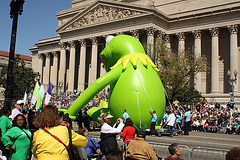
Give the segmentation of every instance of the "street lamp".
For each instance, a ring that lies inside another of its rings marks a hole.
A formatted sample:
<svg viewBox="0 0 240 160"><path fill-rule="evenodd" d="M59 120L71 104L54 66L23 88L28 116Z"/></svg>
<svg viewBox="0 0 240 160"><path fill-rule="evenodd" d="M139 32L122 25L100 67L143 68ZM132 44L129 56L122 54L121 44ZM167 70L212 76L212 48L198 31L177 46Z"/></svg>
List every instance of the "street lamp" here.
<svg viewBox="0 0 240 160"><path fill-rule="evenodd" d="M228 81L230 85L230 90L232 93L232 98L234 103L234 82L236 85L237 81L237 75L238 73L236 69L235 69L233 73L234 74L234 78L231 78L231 71L229 70L228 69L227 74L229 77L229 81Z"/></svg>
<svg viewBox="0 0 240 160"><path fill-rule="evenodd" d="M58 85L58 87L61 95L61 90L63 86L63 81L59 80Z"/></svg>
<svg viewBox="0 0 240 160"><path fill-rule="evenodd" d="M23 11L23 5L25 1L23 0L12 0L10 4L11 9L10 12L10 17L13 18L12 29L11 40L9 56L8 70L7 75L7 84L5 97L5 101L4 105L7 107L11 107L12 105L13 94L14 88L14 77L13 72L14 58L15 48L16 38L17 28L18 18L18 14L21 15Z"/></svg>

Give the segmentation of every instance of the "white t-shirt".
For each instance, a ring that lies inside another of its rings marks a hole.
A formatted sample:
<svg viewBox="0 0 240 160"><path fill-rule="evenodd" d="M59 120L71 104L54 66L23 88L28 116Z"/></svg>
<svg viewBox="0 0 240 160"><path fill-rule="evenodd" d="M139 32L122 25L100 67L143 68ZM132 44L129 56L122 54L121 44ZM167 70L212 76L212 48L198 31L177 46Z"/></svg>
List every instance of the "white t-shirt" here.
<svg viewBox="0 0 240 160"><path fill-rule="evenodd" d="M167 125L172 126L175 124L176 117L175 117L174 113L171 113L168 118L167 123Z"/></svg>
<svg viewBox="0 0 240 160"><path fill-rule="evenodd" d="M104 133L115 133L116 134L121 133L122 130L124 126L124 123L119 123L118 127L116 128L115 129L116 122L113 127L106 123L104 123L101 128L101 131L99 132Z"/></svg>

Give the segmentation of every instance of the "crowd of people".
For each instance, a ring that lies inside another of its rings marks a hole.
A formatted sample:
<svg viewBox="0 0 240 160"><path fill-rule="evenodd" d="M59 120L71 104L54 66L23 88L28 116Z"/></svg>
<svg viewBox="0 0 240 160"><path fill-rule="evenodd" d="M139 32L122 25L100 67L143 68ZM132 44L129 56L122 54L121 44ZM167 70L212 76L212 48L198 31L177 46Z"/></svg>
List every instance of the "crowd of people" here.
<svg viewBox="0 0 240 160"><path fill-rule="evenodd" d="M82 92L77 93L73 93L69 92L67 95L67 93L57 94L52 95L50 102L50 103L55 105L60 109L68 109L71 105L77 98ZM93 107L98 107L101 101L101 100L106 101L108 101L109 95L107 89L104 89L98 93L86 106L89 109Z"/></svg>
<svg viewBox="0 0 240 160"><path fill-rule="evenodd" d="M1 107L0 128L0 139L1 137L0 149L3 155L0 159L9 158L19 160L31 159L33 156L40 160L43 159L71 159L73 156L71 152L72 148L71 145L84 148L89 158L104 159L160 159L161 155L157 155L151 145L146 142L146 131L136 131L134 127L134 122L124 108L122 117L117 119L116 123L112 127L111 120L113 116L102 111L98 118L98 122L101 126L100 133L100 142L96 142L93 138L89 137L89 124L91 117L87 115L87 110L92 107L98 106L101 100L108 101L108 93L103 90L79 112L76 120L80 128L77 133L72 130L72 121L69 117L69 115L58 112L58 108L68 108L78 96L77 94L62 95L52 96L51 105L43 106L40 112L36 112L21 100L17 100L14 110L7 107ZM162 127L167 127L170 133L170 137L174 136L174 131L178 129L183 130L185 135L189 135L189 131L204 132L217 132L224 128L227 134L239 134L240 124L240 113L238 108L234 106L234 102L220 104L218 103L208 103L204 98L201 102L195 105L181 105L176 99L172 106L167 108L161 123ZM178 144L174 143L169 146L169 150L170 156L165 158L165 160L180 160L181 150ZM157 117L156 111L148 110L152 116L150 128L151 134L156 134L155 129ZM119 148L116 137L118 134L123 140L127 147Z"/></svg>
<svg viewBox="0 0 240 160"><path fill-rule="evenodd" d="M195 105L182 105L176 100L174 101L172 106L167 109L162 122L162 126L165 127L167 126L171 136L173 131L177 129L179 130L183 130L185 135L189 135L189 131L202 132L213 132L211 133L223 132L227 134L240 134L240 108L235 107L233 102L231 101L228 103L219 104L218 102L214 103L207 103L207 99L203 99L202 102Z"/></svg>

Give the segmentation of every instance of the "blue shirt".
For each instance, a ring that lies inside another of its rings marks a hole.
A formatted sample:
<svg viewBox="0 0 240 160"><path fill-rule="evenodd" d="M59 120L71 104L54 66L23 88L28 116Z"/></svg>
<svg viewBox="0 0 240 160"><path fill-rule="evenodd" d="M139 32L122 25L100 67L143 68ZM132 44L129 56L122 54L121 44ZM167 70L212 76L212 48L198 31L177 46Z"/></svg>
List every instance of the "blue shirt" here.
<svg viewBox="0 0 240 160"><path fill-rule="evenodd" d="M129 116L127 112L125 112L124 114L123 112L124 123L125 123L127 118L129 118Z"/></svg>
<svg viewBox="0 0 240 160"><path fill-rule="evenodd" d="M100 117L105 113L101 113L99 117Z"/></svg>
<svg viewBox="0 0 240 160"><path fill-rule="evenodd" d="M181 122L181 116L180 115L176 115L176 122L179 123Z"/></svg>
<svg viewBox="0 0 240 160"><path fill-rule="evenodd" d="M184 114L186 118L185 122L189 122L190 120L190 115L191 111L186 111L188 112L184 112L186 113Z"/></svg>
<svg viewBox="0 0 240 160"><path fill-rule="evenodd" d="M84 147L85 151L87 152L87 156L94 155L96 151L100 146L94 139L90 137L86 137L88 141L88 143L86 147Z"/></svg>
<svg viewBox="0 0 240 160"><path fill-rule="evenodd" d="M155 113L152 115L151 122L156 122L157 120L157 115Z"/></svg>
<svg viewBox="0 0 240 160"><path fill-rule="evenodd" d="M169 114L165 113L164 117L163 118L166 122L169 116Z"/></svg>

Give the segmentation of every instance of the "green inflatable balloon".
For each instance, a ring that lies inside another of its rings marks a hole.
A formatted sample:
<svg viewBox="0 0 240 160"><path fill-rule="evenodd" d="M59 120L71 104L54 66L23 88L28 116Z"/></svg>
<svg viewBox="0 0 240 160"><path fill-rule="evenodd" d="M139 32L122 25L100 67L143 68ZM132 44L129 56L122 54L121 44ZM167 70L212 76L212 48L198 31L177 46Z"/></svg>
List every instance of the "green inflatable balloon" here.
<svg viewBox="0 0 240 160"><path fill-rule="evenodd" d="M164 113L166 102L164 89L161 81L157 73L158 69L151 60L146 54L142 45L137 39L131 36L125 35L119 35L109 40L107 37L108 44L105 48L101 53L100 56L105 58L105 65L107 72L106 74L99 78L86 89L73 103L68 110L60 110L69 113L70 117L74 119L77 113L98 93L108 85L111 84L109 96L109 109L111 113L114 116L113 121L120 117L122 119L122 112L125 108L127 112L137 128L138 129L146 129L150 127L151 115L148 110L154 111L155 109L157 116L157 122L160 122Z"/></svg>

